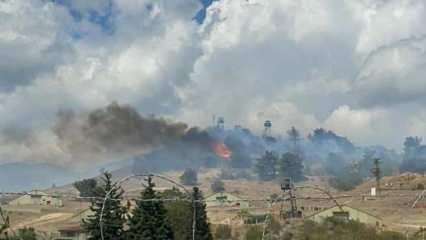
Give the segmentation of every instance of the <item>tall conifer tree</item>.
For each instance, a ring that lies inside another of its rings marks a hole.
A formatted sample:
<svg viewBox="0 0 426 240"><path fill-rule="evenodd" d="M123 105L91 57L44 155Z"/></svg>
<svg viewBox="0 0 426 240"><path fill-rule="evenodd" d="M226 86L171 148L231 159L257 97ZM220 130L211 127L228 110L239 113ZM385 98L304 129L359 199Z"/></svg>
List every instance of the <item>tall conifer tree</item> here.
<svg viewBox="0 0 426 240"><path fill-rule="evenodd" d="M173 232L170 223L168 219L166 210L161 201L158 201L158 197L154 190L154 184L151 177L149 177L147 186L141 195L141 199L138 200L135 207L132 212L132 215L129 220L129 227L127 236L129 240L173 240L174 238Z"/></svg>
<svg viewBox="0 0 426 240"><path fill-rule="evenodd" d="M100 226L101 218L102 213L102 225L104 240L124 240L125 238L123 229L125 222L126 208L121 205L122 196L124 192L120 187L113 184L112 181L112 175L105 171L102 178L102 184L94 189L94 197L91 201L90 210L94 213L83 221L82 225L88 235L88 240L101 240L101 228ZM103 206L105 196L110 193L108 198L105 201L104 209ZM103 213L101 212L103 207Z"/></svg>
<svg viewBox="0 0 426 240"><path fill-rule="evenodd" d="M198 240L213 240L212 233L211 235L210 225L208 222L206 210L206 205L203 201L202 202L203 198L202 192L197 188L199 187L194 187L193 190L193 200L195 200L195 214L196 224L195 239ZM192 211L194 211L194 208L192 208ZM194 212L193 215L194 217Z"/></svg>

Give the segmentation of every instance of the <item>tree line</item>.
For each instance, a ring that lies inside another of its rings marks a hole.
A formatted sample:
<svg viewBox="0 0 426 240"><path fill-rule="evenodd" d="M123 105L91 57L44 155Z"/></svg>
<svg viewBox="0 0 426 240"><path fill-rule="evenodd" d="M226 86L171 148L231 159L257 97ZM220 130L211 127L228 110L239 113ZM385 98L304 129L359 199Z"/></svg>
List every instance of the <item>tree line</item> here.
<svg viewBox="0 0 426 240"><path fill-rule="evenodd" d="M211 240L213 239L210 229L210 225L207 219L206 206L203 200L202 192L196 187L193 188L190 201L166 201L166 199L176 199L188 197L177 189L173 189L160 193L154 190L155 185L151 177L147 177L147 186L141 193L139 198L133 204L128 201L126 205L123 198L124 190L119 186L112 182L112 174L105 172L101 179L101 183L92 194L94 196L91 201L90 209L92 214L83 220L82 226L88 236L88 240L97 240L101 239L108 240L189 240L195 233L195 239L200 240ZM193 221L195 217L195 232L193 232Z"/></svg>
<svg viewBox="0 0 426 240"><path fill-rule="evenodd" d="M270 181L276 179L282 180L287 178L291 178L292 180L296 182L305 180L303 160L299 155L289 152L285 153L280 156L276 153L272 151L266 151L264 155L257 159L257 161L254 167L255 171L261 180L266 181Z"/></svg>

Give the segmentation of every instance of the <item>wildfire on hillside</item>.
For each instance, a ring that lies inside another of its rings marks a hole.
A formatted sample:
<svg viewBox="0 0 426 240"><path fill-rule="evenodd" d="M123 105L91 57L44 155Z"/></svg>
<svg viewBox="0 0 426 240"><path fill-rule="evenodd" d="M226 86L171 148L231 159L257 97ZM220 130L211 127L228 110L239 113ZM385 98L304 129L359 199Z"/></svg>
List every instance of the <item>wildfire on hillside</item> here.
<svg viewBox="0 0 426 240"><path fill-rule="evenodd" d="M222 142L214 142L212 145L213 150L217 156L218 156L223 159L228 160L230 159L232 155L232 151Z"/></svg>

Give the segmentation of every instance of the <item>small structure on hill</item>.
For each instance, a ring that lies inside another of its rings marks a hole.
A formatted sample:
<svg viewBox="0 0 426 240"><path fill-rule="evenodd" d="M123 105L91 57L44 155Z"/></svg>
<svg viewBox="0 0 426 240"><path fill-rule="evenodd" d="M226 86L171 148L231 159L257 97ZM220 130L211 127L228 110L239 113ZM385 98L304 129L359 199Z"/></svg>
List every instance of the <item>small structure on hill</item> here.
<svg viewBox="0 0 426 240"><path fill-rule="evenodd" d="M44 192L38 190L34 190L16 199L9 202L8 205L14 206L31 205L51 206L54 207L62 207L63 205L62 200L57 196L50 195Z"/></svg>
<svg viewBox="0 0 426 240"><path fill-rule="evenodd" d="M208 207L237 207L241 209L248 208L249 206L249 201L247 200L242 199L236 196L229 193L225 193L221 192L222 193L216 193L212 195L209 196L205 199L207 208Z"/></svg>
<svg viewBox="0 0 426 240"><path fill-rule="evenodd" d="M307 219L311 220L318 223L324 222L323 221L328 218L335 218L343 221L347 221L351 220L358 221L365 224L374 225L379 227L382 226L382 220L379 218L371 214L361 210L344 205L340 207L337 206L330 208L324 210L307 217Z"/></svg>

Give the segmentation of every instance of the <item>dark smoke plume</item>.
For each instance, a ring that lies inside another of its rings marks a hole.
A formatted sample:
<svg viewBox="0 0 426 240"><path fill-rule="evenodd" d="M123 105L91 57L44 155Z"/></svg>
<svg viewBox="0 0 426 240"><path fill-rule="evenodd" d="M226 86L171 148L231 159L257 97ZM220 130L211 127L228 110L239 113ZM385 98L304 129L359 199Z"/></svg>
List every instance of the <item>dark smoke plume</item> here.
<svg viewBox="0 0 426 240"><path fill-rule="evenodd" d="M197 128L190 128L184 123L177 123L169 121L163 118L152 116L145 117L140 115L135 109L129 106L118 105L117 103L113 103L104 108L98 109L86 114L80 114L78 115L71 111L61 111L58 115L57 123L55 124L54 131L58 138L62 148L76 157L83 158L109 155L117 157L120 156L132 156L136 154L143 154L147 152L161 148L167 148L179 144L185 143L197 145L202 148L207 147L212 140L208 133Z"/></svg>

